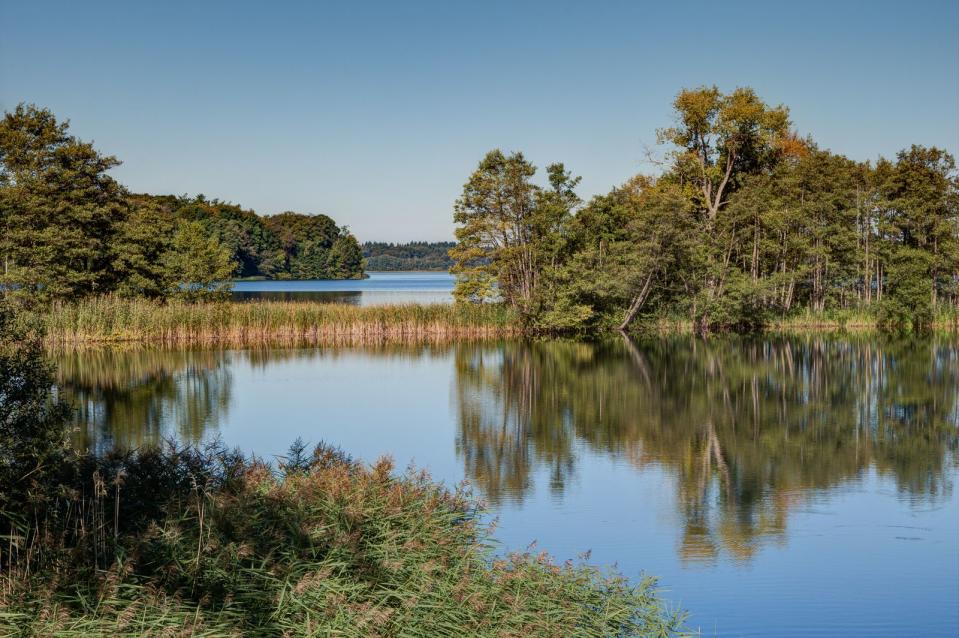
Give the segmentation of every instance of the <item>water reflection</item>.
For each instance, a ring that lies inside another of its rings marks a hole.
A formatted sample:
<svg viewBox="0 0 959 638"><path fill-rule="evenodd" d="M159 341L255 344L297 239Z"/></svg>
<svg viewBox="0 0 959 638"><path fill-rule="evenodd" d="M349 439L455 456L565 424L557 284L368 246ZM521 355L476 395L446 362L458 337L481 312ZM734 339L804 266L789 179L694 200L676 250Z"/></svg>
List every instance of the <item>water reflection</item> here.
<svg viewBox="0 0 959 638"><path fill-rule="evenodd" d="M231 374L226 355L220 351L176 351L139 349L127 350L102 349L63 353L56 357L59 382L65 397L73 403L76 413L73 441L76 447L102 452L114 447L133 448L155 445L173 438L188 443L196 443L213 435L226 416L231 400Z"/></svg>
<svg viewBox="0 0 959 638"><path fill-rule="evenodd" d="M894 480L902 497L917 503L938 502L952 494L951 478L943 466L956 462L959 382L959 351L951 344L929 341L878 341L820 337L755 341L670 339L645 342L503 344L496 348L457 348L456 355L458 422L457 450L469 476L492 502L521 501L530 490L533 471L547 466L551 491L561 494L577 467L579 445L642 468L657 463L675 476L677 508L684 526L679 554L687 561L714 561L722 548L740 560L748 560L763 542L783 540L788 513L810 495L859 478L871 467Z"/></svg>
<svg viewBox="0 0 959 638"><path fill-rule="evenodd" d="M938 504L950 498L959 442L959 349L952 340L890 341L851 337L809 337L754 340L673 338L638 342L614 340L597 344L513 341L359 349L333 349L216 351L98 350L59 355L61 387L77 400L76 445L96 449L143 446L172 436L191 443L215 435L235 402L231 389L235 366L257 369L272 365L320 367L322 360L361 357L365 368L349 367L361 387L375 368L400 360L449 361L453 403L449 431L455 434L455 454L464 472L491 504L521 504L543 479L558 500L584 464L597 457L643 470L652 467L665 471L672 481L676 513L682 527L678 551L686 562L714 562L723 551L735 560L747 562L764 543L784 541L789 514L820 493L858 481L871 469L888 480L908 506ZM422 447L450 446L448 437L421 441ZM357 420L372 418L361 404L353 409ZM336 401L317 387L315 401ZM590 489L615 490L616 485L595 485ZM446 388L431 387L423 392L444 393Z"/></svg>

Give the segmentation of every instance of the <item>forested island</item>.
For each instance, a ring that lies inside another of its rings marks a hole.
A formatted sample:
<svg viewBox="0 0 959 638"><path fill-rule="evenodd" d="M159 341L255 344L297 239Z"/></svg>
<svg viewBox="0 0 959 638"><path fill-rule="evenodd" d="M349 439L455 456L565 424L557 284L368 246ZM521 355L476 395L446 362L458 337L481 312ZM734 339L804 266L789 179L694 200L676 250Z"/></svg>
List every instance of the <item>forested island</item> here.
<svg viewBox="0 0 959 638"><path fill-rule="evenodd" d="M448 252L455 246L455 242L414 242L404 243L382 242L363 242L362 247L363 256L366 260L366 269L373 271L447 271L453 266L453 261Z"/></svg>

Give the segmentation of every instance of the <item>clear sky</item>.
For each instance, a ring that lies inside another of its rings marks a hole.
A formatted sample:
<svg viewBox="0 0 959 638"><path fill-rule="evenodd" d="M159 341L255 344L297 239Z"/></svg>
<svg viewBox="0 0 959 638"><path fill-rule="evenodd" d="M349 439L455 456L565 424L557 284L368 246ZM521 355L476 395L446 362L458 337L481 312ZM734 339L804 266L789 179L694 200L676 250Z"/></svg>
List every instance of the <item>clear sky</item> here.
<svg viewBox="0 0 959 638"><path fill-rule="evenodd" d="M655 146L655 130L670 124L670 101L681 88L715 83L723 90L751 85L769 102L789 105L798 132L813 135L820 145L860 160L892 155L912 143L938 145L959 154L959 1L617 2L328 2L61 2L0 0L0 108L6 110L23 101L36 103L71 121L71 132L124 161L114 175L134 192L204 194L270 214L286 210L327 213L365 240L438 240L452 238L451 207L469 173L489 149L520 150L539 166L558 160L583 177L581 196L603 193L636 172L651 171L643 149Z"/></svg>

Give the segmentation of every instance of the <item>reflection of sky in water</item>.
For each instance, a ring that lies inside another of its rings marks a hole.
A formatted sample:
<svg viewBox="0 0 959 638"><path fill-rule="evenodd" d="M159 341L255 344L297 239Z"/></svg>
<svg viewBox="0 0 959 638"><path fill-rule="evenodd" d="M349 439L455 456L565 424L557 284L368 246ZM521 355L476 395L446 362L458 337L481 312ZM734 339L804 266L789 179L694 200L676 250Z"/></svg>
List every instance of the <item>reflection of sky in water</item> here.
<svg viewBox="0 0 959 638"><path fill-rule="evenodd" d="M246 301L258 299L313 301L323 303L345 303L364 306L368 305L414 303L448 303L452 301L453 276L444 272L370 272L368 279L358 280L267 281L240 281L234 283L233 298L238 301Z"/></svg>
<svg viewBox="0 0 959 638"><path fill-rule="evenodd" d="M549 343L215 352L131 352L64 355L63 373L87 391L87 402L121 420L138 421L153 410L161 416L151 427L182 437L216 433L227 443L266 457L284 453L291 440L328 441L367 461L390 453L401 467L412 460L449 484L468 476L501 520L497 535L509 548L522 549L530 541L564 559L589 549L595 562L616 564L630 576L642 570L660 576L671 600L690 609L705 635L844 635L848 636L951 635L959 621L959 503L953 485L957 477L957 349L954 344L881 344L868 340L797 340L745 345L685 342L600 346ZM100 416L97 426L142 443L144 439Z"/></svg>

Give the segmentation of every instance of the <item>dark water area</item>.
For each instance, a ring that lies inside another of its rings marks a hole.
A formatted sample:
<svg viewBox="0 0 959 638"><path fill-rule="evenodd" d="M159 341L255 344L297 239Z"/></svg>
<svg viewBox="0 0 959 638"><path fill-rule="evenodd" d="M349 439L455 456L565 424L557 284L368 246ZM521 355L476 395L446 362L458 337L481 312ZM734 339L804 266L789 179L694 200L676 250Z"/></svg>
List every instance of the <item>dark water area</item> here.
<svg viewBox="0 0 959 638"><path fill-rule="evenodd" d="M645 572L659 576L668 600L691 611L691 625L711 636L956 636L959 625L959 401L959 341L943 336L918 341L821 335L750 340L673 338L596 343L514 341L363 348L208 350L93 350L59 354L60 387L77 402L75 445L98 450L154 444L168 437L191 443L215 439L267 458L283 454L294 438L329 442L368 462L389 453L401 468L411 461L450 485L467 478L499 519L497 534L505 549L523 549L532 541L561 560L591 549L591 562L613 564L630 577Z"/></svg>
<svg viewBox="0 0 959 638"><path fill-rule="evenodd" d="M452 301L453 276L445 272L411 271L369 272L368 278L360 280L320 280L238 281L233 284L232 299L239 302L263 299L281 301L311 301L321 303L341 303L364 306L369 305L411 303L448 303Z"/></svg>

